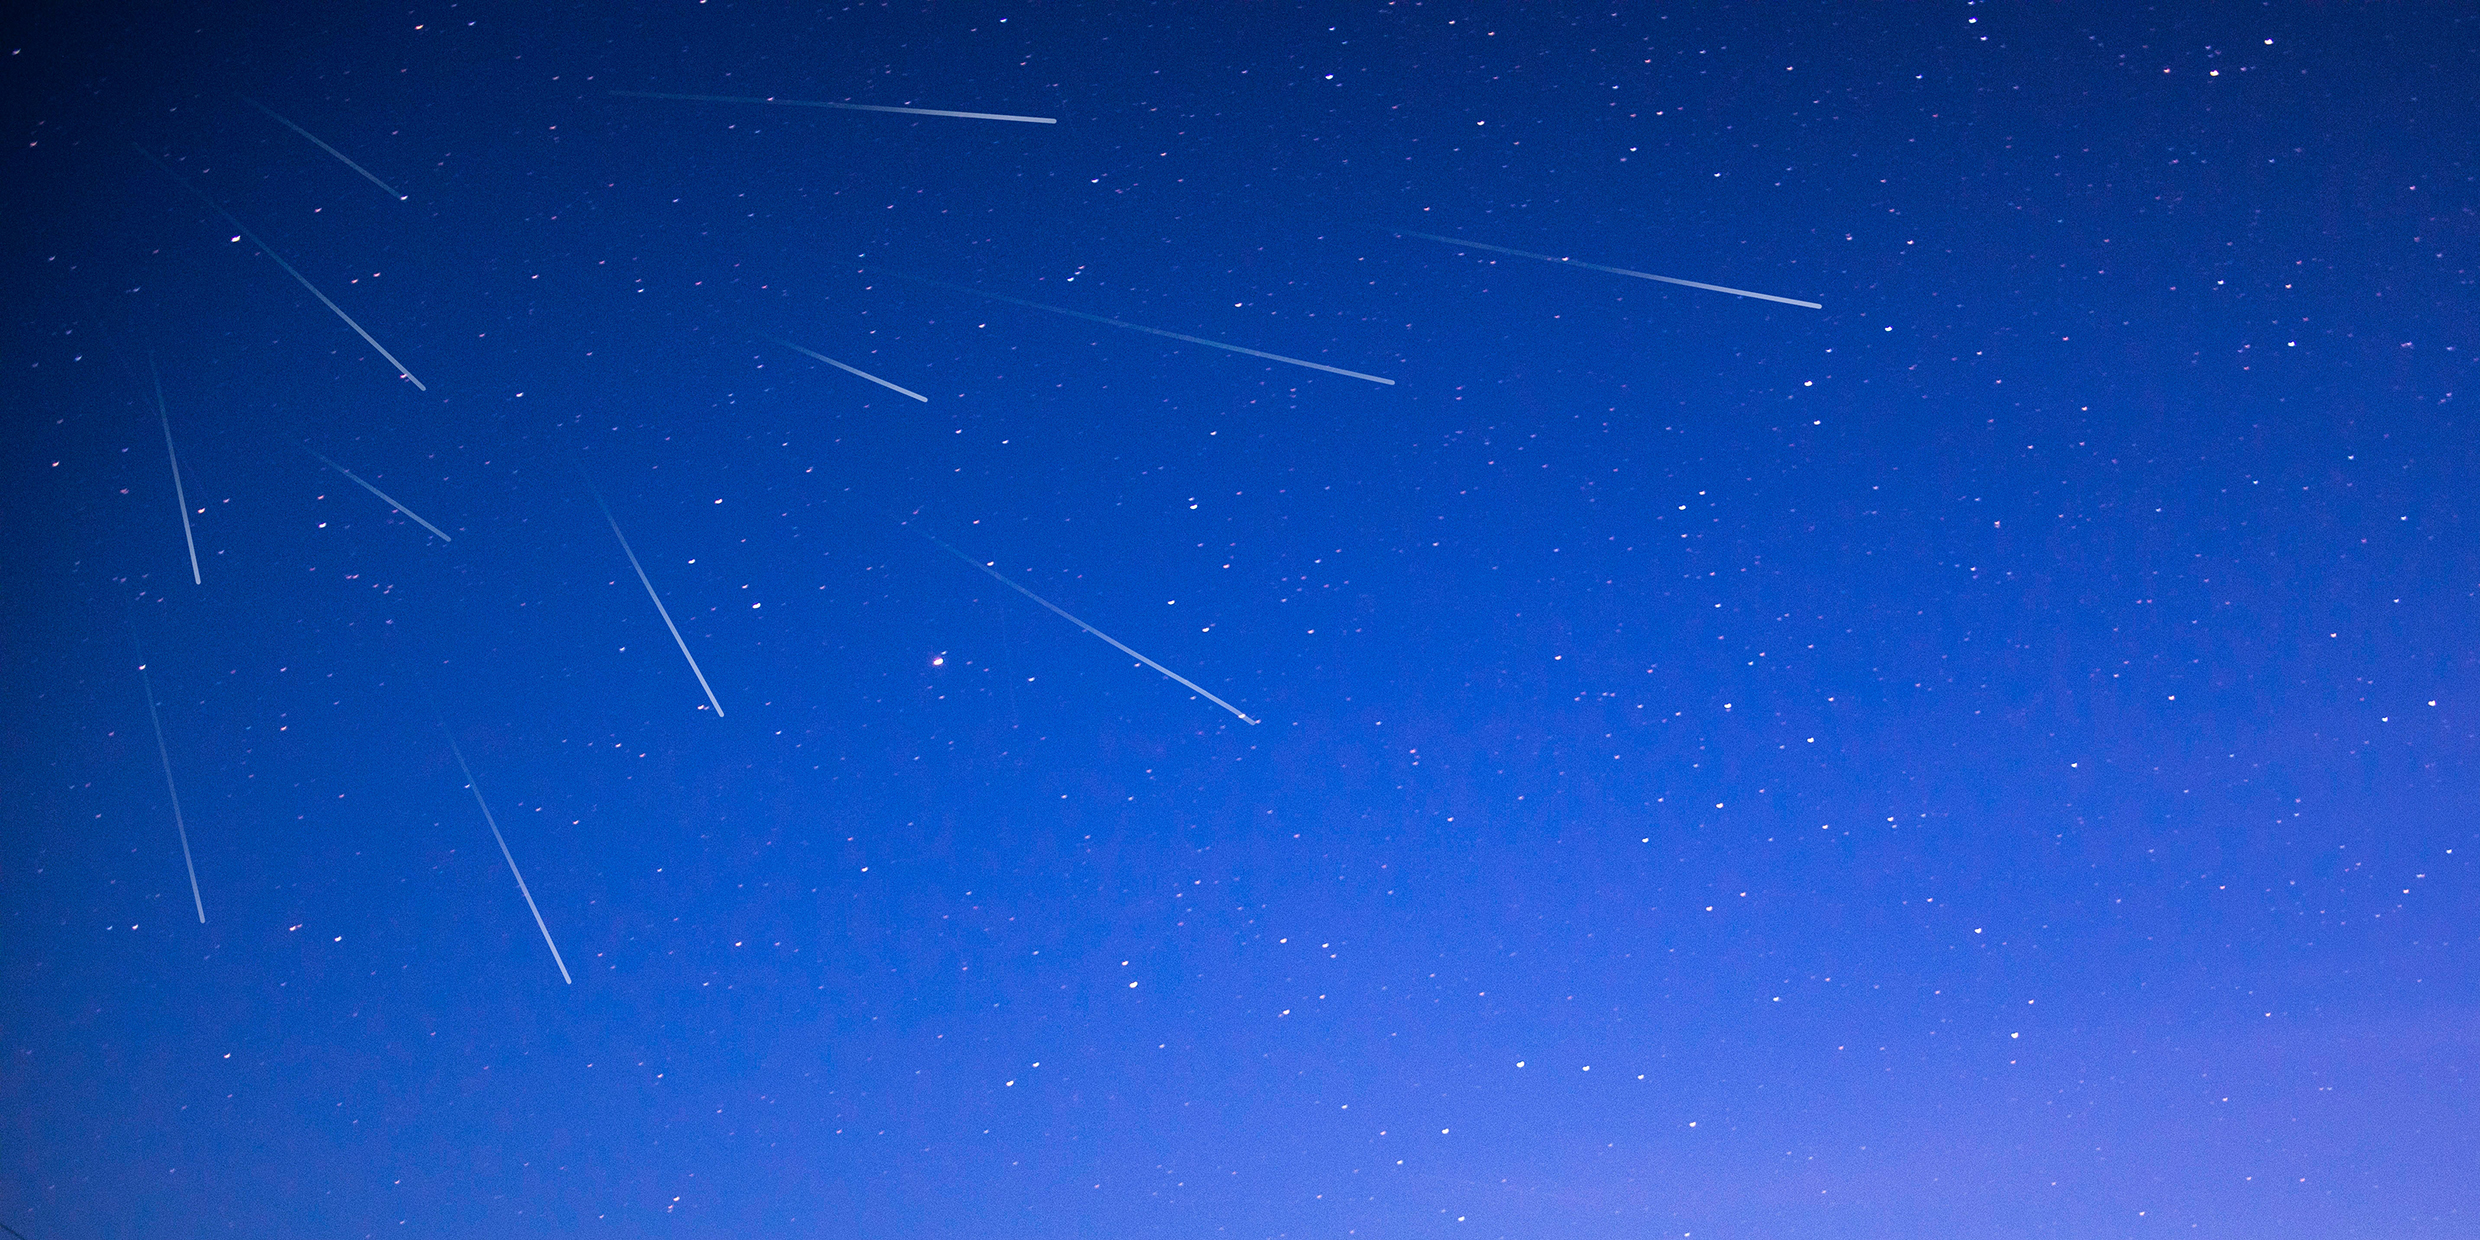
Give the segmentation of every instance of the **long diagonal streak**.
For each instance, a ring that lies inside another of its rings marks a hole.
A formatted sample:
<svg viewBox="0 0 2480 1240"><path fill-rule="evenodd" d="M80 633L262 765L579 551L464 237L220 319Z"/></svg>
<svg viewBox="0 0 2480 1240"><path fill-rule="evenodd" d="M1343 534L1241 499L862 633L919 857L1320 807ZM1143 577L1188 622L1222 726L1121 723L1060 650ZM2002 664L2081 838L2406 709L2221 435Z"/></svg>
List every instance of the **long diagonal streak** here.
<svg viewBox="0 0 2480 1240"><path fill-rule="evenodd" d="M407 508L383 491L354 473L319 453L304 446L303 450L332 469L358 484L395 510L419 524L445 542L453 541L443 531Z"/></svg>
<svg viewBox="0 0 2480 1240"><path fill-rule="evenodd" d="M1228 711L1245 723L1255 725L1262 721L1246 714L1214 694L1097 629L1000 573L990 566L974 559L948 543L917 529L926 539L1082 629Z"/></svg>
<svg viewBox="0 0 2480 1240"><path fill-rule="evenodd" d="M452 731L448 731L443 721L442 726L461 770L465 776L468 788L473 793L530 910L563 978L564 983L573 984L573 979L568 971L535 901L481 792L463 756Z"/></svg>
<svg viewBox="0 0 2480 1240"><path fill-rule="evenodd" d="M871 382L927 404L927 397L788 340L770 336L764 338L782 346L799 352Z"/></svg>
<svg viewBox="0 0 2480 1240"><path fill-rule="evenodd" d="M718 718L722 718L724 713L712 689L681 635L610 510L589 480L588 485L629 560L696 678L705 692Z"/></svg>
<svg viewBox="0 0 2480 1240"><path fill-rule="evenodd" d="M1395 380L1286 356L1072 310L962 286L916 277L907 277L932 286L1003 302L1155 335L1389 386L1395 386Z"/></svg>
<svg viewBox="0 0 2480 1240"><path fill-rule="evenodd" d="M151 677L142 663L140 669L148 700L151 721L158 744L160 758L164 769L176 824L176 829L182 849L198 919L202 925L206 922L202 898L171 766L156 701L151 688Z"/></svg>
<svg viewBox="0 0 2480 1240"><path fill-rule="evenodd" d="M1523 251L1446 236L1399 230L1397 235L1427 239L1466 248L1500 253L1688 287L1815 309L1823 309L1818 303L1694 281L1585 262L1564 257Z"/></svg>
<svg viewBox="0 0 2480 1240"><path fill-rule="evenodd" d="M782 106L798 106L850 110L1043 124L1057 124L1056 118L944 110L886 105L866 105L849 103L784 99L769 97L751 97L613 90L607 93L614 96L689 101L768 104Z"/></svg>
<svg viewBox="0 0 2480 1240"><path fill-rule="evenodd" d="M176 501L180 513L194 584L203 584L178 461L162 391L160 376L151 353L147 359L152 380L176 490Z"/></svg>
<svg viewBox="0 0 2480 1240"><path fill-rule="evenodd" d="M245 97L246 101L346 165L397 200L402 201L407 198L367 169L318 137L255 99Z"/></svg>
<svg viewBox="0 0 2480 1240"><path fill-rule="evenodd" d="M366 330L331 300L288 262L213 199L177 173L163 160L144 148L133 143L133 147L204 202L292 277L385 358L403 378L413 383L417 390L427 391L427 387Z"/></svg>

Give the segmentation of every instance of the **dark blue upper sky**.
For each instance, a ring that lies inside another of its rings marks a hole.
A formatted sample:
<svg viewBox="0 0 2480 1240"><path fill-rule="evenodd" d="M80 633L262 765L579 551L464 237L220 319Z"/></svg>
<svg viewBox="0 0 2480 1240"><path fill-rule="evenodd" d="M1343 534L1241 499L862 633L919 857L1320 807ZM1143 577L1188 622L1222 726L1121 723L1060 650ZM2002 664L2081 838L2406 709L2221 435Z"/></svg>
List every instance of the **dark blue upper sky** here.
<svg viewBox="0 0 2480 1240"><path fill-rule="evenodd" d="M2480 1226L2480 912L2474 390L2480 24L2456 7L1097 5L666 4L32 9L5 19L6 290L0 967L0 1219L32 1240L93 1236L1643 1237L2467 1236ZM942 540L1261 721L1246 724L940 549ZM1054 118L1056 124L618 94L752 96ZM1815 310L1506 254L1509 249L1821 303ZM596 503L599 492L713 691L716 713ZM1391 385L1094 322L1098 317L1391 380ZM193 584L164 427L171 429L203 583ZM317 456L421 513L444 543Z"/></svg>

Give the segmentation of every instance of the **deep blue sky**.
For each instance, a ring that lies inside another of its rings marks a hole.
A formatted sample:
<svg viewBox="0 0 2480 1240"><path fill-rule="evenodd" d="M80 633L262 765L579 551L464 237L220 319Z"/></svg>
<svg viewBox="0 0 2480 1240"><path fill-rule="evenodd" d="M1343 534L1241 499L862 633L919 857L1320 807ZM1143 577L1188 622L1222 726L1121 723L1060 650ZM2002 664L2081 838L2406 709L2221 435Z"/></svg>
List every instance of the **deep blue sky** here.
<svg viewBox="0 0 2480 1240"><path fill-rule="evenodd" d="M34 1240L143 1236L1524 1237L2465 1237L2480 1228L2480 830L2473 436L2479 22L2456 6L2101 6L773 5L768 4L12 10L0 63L5 124L5 815L0 824L0 1220ZM951 543L1264 721L1250 727L938 549ZM615 96L612 91L758 96L1056 117L1057 125ZM1823 303L1815 311L1401 236L1400 228ZM421 377L417 389L133 142L213 198ZM1389 378L1389 387L967 295L950 284ZM564 985L449 749L453 732L576 980ZM595 505L604 496L725 708L717 719ZM147 667L208 918L196 919L139 665ZM191 583L149 364L183 462L204 584ZM299 448L353 470L451 534L443 544ZM776 335L924 394L921 404L767 341ZM247 101L314 133L405 195L397 201Z"/></svg>

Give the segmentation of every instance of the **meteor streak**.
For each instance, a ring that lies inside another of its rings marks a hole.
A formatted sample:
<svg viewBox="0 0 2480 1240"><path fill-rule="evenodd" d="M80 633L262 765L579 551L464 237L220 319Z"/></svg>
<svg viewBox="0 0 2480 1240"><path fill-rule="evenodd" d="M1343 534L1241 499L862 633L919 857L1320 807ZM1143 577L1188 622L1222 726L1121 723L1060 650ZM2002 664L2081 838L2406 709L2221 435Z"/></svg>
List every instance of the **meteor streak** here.
<svg viewBox="0 0 2480 1240"><path fill-rule="evenodd" d="M916 530L926 539L1082 629L1228 711L1245 723L1255 725L1262 721L1251 717L1217 696L1097 629L1000 573L990 566L969 556L935 536Z"/></svg>
<svg viewBox="0 0 2480 1240"><path fill-rule="evenodd" d="M785 339L767 336L766 339L884 387L927 404L928 398L920 394Z"/></svg>
<svg viewBox="0 0 2480 1240"><path fill-rule="evenodd" d="M448 535L395 500L384 492L351 471L304 445L302 450L359 485L400 513L421 525L444 542L452 541Z"/></svg>
<svg viewBox="0 0 2480 1240"><path fill-rule="evenodd" d="M165 773L176 825L199 922L205 924L206 918L185 825L161 724L156 701L151 688L151 677L144 663L139 668L147 696L154 733L158 742L159 756Z"/></svg>
<svg viewBox="0 0 2480 1240"><path fill-rule="evenodd" d="M724 713L714 693L638 560L607 505L588 477L587 485L614 532L616 537L684 657L708 698L718 718L723 717Z"/></svg>
<svg viewBox="0 0 2480 1240"><path fill-rule="evenodd" d="M1439 235L1399 230L1396 235L1432 240L1461 247L1511 255L1688 287L1814 309L1822 309L1822 304L1740 289L1585 262L1559 256L1529 252Z"/></svg>
<svg viewBox="0 0 2480 1240"><path fill-rule="evenodd" d="M200 572L183 484L168 420L168 415L161 389L160 376L150 353L148 362L158 408L176 489L176 500L181 516L194 584L203 584Z"/></svg>
<svg viewBox="0 0 2480 1240"><path fill-rule="evenodd" d="M952 284L915 277L905 277L940 288L1136 331L1147 333L1389 386L1395 386L1394 380L1286 356L1183 334Z"/></svg>
<svg viewBox="0 0 2480 1240"><path fill-rule="evenodd" d="M751 97L613 90L608 93L613 96L706 102L747 103L825 108L1043 124L1057 124L1056 118L943 110L909 107L784 99L772 97Z"/></svg>
<svg viewBox="0 0 2480 1240"><path fill-rule="evenodd" d="M417 390L427 391L426 387L372 336L289 263L213 199L177 173L161 158L133 143L133 147L200 199L291 276L385 358L403 378L413 383Z"/></svg>
<svg viewBox="0 0 2480 1240"><path fill-rule="evenodd" d="M443 722L442 726L469 789L473 793L530 910L563 978L564 983L573 984L573 980L560 955L539 909L516 864L505 840L463 756L453 733Z"/></svg>
<svg viewBox="0 0 2480 1240"><path fill-rule="evenodd" d="M399 193L368 170L313 134L256 100L245 97L245 101L314 144L352 169L397 200L404 201L409 196Z"/></svg>

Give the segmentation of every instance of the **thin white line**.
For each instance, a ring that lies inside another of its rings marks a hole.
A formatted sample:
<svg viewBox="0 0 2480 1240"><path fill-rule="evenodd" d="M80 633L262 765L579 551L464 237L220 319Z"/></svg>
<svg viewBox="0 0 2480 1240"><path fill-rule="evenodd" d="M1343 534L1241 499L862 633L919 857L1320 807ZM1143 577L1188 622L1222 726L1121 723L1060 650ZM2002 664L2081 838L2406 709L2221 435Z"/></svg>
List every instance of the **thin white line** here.
<svg viewBox="0 0 2480 1240"><path fill-rule="evenodd" d="M844 363L787 340L776 337L768 336L764 338L887 388L927 404L927 397Z"/></svg>
<svg viewBox="0 0 2480 1240"><path fill-rule="evenodd" d="M304 446L304 450L323 463L352 480L385 502L392 508L418 523L445 542L453 541L448 535L395 500L386 493L339 464Z"/></svg>
<svg viewBox="0 0 2480 1240"><path fill-rule="evenodd" d="M179 507L194 583L203 585L180 471L160 382L160 376L151 353L148 358L150 373L154 383L154 391L176 488L176 502Z"/></svg>
<svg viewBox="0 0 2480 1240"><path fill-rule="evenodd" d="M1397 385L1395 380L1286 356L1044 304L958 285L924 279L919 281L941 288L1068 316L1303 367L1389 386Z"/></svg>
<svg viewBox="0 0 2480 1240"><path fill-rule="evenodd" d="M705 692L718 718L723 717L724 713L712 689L642 567L608 507L589 481L588 485L633 567L688 664Z"/></svg>
<svg viewBox="0 0 2480 1240"><path fill-rule="evenodd" d="M1000 573L988 564L975 560L951 545L925 532L915 531L935 544L1065 619L1233 714L1243 722L1252 725L1260 723L1226 701L1097 629Z"/></svg>
<svg viewBox="0 0 2480 1240"><path fill-rule="evenodd" d="M563 978L564 983L573 984L573 979L568 971L535 901L482 794L464 758L453 734L443 722L442 727L467 782L468 789L473 793L530 910Z"/></svg>
<svg viewBox="0 0 2480 1240"><path fill-rule="evenodd" d="M148 699L150 714L176 822L176 829L181 845L198 918L202 925L207 922L181 808L154 695L151 688L151 677L143 663L139 668Z"/></svg>
<svg viewBox="0 0 2480 1240"><path fill-rule="evenodd" d="M402 377L413 383L417 390L427 391L427 387L360 325L270 247L213 199L181 177L167 163L139 145L138 150L211 207L239 232L311 293L386 359Z"/></svg>
<svg viewBox="0 0 2480 1240"><path fill-rule="evenodd" d="M784 99L765 97L728 96L613 90L608 93L615 96L674 100L762 104L812 107L1028 123L1057 124L1056 118L1032 116L942 110L909 107Z"/></svg>
<svg viewBox="0 0 2480 1240"><path fill-rule="evenodd" d="M1523 251L1439 235L1399 230L1398 235L1428 239L1462 247L1512 255L1700 289L1815 309L1822 309L1822 304L1746 290L1585 262L1563 257Z"/></svg>
<svg viewBox="0 0 2480 1240"><path fill-rule="evenodd" d="M258 101L244 96L245 100L345 164L399 201L405 201L408 196L401 194L368 170L316 136Z"/></svg>

